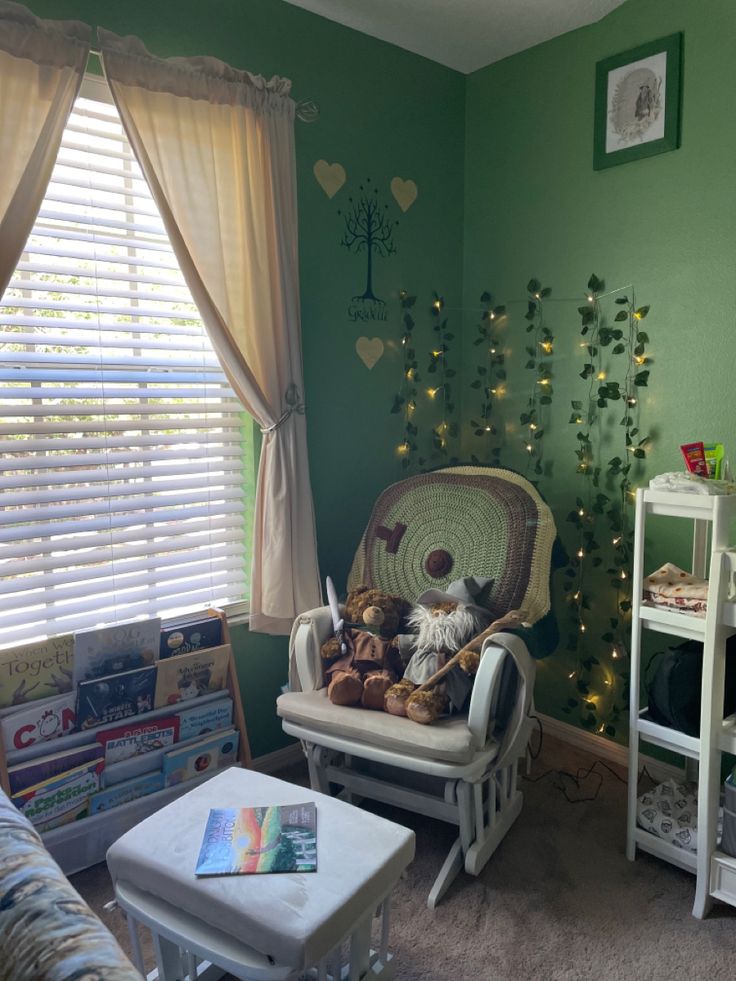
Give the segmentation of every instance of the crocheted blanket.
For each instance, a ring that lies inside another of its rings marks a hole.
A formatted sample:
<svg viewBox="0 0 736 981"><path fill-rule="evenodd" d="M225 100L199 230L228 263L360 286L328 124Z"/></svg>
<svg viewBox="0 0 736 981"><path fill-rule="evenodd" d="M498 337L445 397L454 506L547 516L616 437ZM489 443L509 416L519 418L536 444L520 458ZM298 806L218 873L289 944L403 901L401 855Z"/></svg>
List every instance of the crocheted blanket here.
<svg viewBox="0 0 736 981"><path fill-rule="evenodd" d="M493 581L481 601L495 619L516 608L526 611L528 623L535 623L550 610L549 580L552 549L557 534L552 513L533 486L521 475L502 469L479 467L454 467L408 478L387 488L378 498L354 559L348 582L349 590L362 583L394 593L412 602L429 587L444 588L452 581L467 576L488 577Z"/></svg>

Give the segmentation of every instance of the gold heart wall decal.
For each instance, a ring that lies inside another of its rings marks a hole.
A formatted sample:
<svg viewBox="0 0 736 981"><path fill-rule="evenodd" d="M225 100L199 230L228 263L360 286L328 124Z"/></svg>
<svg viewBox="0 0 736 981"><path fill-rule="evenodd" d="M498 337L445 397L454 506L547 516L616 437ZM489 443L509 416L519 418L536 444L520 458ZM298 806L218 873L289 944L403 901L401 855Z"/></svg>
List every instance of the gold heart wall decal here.
<svg viewBox="0 0 736 981"><path fill-rule="evenodd" d="M414 203L418 195L418 189L416 183L412 180L404 180L399 177L394 177L391 181L390 186L391 192L403 212L406 212Z"/></svg>
<svg viewBox="0 0 736 981"><path fill-rule="evenodd" d="M357 354L370 371L384 354L384 342L378 337L370 338L362 336L357 339L355 347Z"/></svg>
<svg viewBox="0 0 736 981"><path fill-rule="evenodd" d="M330 200L337 193L344 184L346 180L346 172L343 166L338 163L329 164L326 160L320 159L314 165L313 172L316 179Z"/></svg>

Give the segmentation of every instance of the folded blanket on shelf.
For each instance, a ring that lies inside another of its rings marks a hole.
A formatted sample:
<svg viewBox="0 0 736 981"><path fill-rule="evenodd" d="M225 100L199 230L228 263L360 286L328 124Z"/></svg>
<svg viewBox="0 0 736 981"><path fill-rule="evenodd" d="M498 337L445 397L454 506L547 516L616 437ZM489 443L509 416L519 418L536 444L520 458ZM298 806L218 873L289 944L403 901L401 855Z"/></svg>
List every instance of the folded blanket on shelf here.
<svg viewBox="0 0 736 981"><path fill-rule="evenodd" d="M671 563L666 563L660 569L645 578L643 586L643 601L662 607L681 610L696 615L704 616L707 608L708 584L707 580L696 577Z"/></svg>

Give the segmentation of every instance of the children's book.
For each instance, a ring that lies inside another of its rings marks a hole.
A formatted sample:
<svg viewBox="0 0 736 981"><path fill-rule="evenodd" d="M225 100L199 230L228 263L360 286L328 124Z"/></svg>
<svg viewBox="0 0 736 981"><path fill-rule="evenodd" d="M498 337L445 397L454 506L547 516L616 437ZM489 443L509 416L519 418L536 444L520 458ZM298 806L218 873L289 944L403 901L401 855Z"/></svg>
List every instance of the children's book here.
<svg viewBox="0 0 736 981"><path fill-rule="evenodd" d="M111 810L116 807L158 791L164 788L164 778L162 772L154 772L116 784L108 789L102 790L92 796L90 800L90 814Z"/></svg>
<svg viewBox="0 0 736 981"><path fill-rule="evenodd" d="M23 704L40 699L59 695L72 690L73 634L64 634L41 641L0 650L0 708Z"/></svg>
<svg viewBox="0 0 736 981"><path fill-rule="evenodd" d="M76 693L71 691L63 695L32 703L2 718L0 725L6 750L17 750L24 749L36 743L51 740L74 731L76 722Z"/></svg>
<svg viewBox="0 0 736 981"><path fill-rule="evenodd" d="M97 732L96 738L104 748L105 765L110 765L130 758L170 747L177 741L179 730L179 718L173 715L168 717L132 722L122 726Z"/></svg>
<svg viewBox="0 0 736 981"><path fill-rule="evenodd" d="M8 773L11 793L15 794L68 772L84 764L92 763L103 760L104 750L98 743L91 743L33 759L33 760L10 767Z"/></svg>
<svg viewBox="0 0 736 981"><path fill-rule="evenodd" d="M83 681L140 668L154 663L158 656L160 641L161 621L159 617L145 620L119 624L98 629L76 632L74 639L73 668L73 679L75 686Z"/></svg>
<svg viewBox="0 0 736 981"><path fill-rule="evenodd" d="M159 655L161 659L194 651L218 646L222 644L222 622L219 616L210 615L184 619L165 624L161 630Z"/></svg>
<svg viewBox="0 0 736 981"><path fill-rule="evenodd" d="M99 788L99 776L104 764L101 759L74 769L12 796L12 801L18 808L36 827L40 831L46 831L73 821L88 815L90 798Z"/></svg>
<svg viewBox="0 0 736 981"><path fill-rule="evenodd" d="M195 871L197 876L285 872L313 872L317 870L316 822L316 805L312 802L300 804L210 810L203 840Z"/></svg>
<svg viewBox="0 0 736 981"><path fill-rule="evenodd" d="M77 691L77 727L82 730L118 721L150 711L153 707L153 701L156 684L156 665L79 683Z"/></svg>
<svg viewBox="0 0 736 981"><path fill-rule="evenodd" d="M212 732L230 727L232 723L233 709L233 701L229 697L200 705L195 704L192 708L181 711L177 715L179 722L179 741L183 742Z"/></svg>
<svg viewBox="0 0 736 981"><path fill-rule="evenodd" d="M222 646L172 657L159 662L155 698L155 708L186 702L207 693L224 689L226 685L227 671L230 645Z"/></svg>
<svg viewBox="0 0 736 981"><path fill-rule="evenodd" d="M235 762L237 758L239 735L234 729L223 733L214 735L191 745L170 751L164 754L163 765L163 773L166 787L171 786L200 776L208 771L214 771Z"/></svg>

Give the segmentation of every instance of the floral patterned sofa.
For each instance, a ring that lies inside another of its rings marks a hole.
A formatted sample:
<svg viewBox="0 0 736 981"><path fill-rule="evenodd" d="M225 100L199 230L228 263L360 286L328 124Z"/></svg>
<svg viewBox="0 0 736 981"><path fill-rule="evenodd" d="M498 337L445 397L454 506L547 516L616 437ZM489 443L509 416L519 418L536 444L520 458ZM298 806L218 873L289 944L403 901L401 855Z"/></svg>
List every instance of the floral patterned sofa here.
<svg viewBox="0 0 736 981"><path fill-rule="evenodd" d="M141 977L123 953L114 938L71 885L44 847L40 837L28 820L20 813L0 789L0 981L141 981Z"/></svg>

